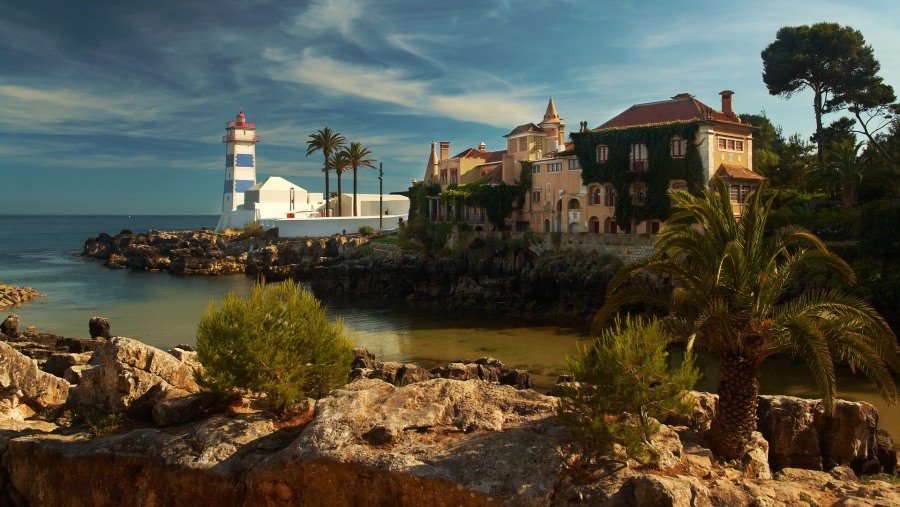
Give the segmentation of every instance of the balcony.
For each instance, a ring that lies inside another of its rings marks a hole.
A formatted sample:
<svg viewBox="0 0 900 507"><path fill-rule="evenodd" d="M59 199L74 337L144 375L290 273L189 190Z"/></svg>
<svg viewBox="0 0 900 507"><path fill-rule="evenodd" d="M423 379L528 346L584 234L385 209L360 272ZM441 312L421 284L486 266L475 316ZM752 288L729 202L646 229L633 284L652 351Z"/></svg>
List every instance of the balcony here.
<svg viewBox="0 0 900 507"><path fill-rule="evenodd" d="M226 123L226 128L236 128L238 127L246 129L255 129L256 127L255 122L251 122L247 123L246 122L242 123L234 121Z"/></svg>

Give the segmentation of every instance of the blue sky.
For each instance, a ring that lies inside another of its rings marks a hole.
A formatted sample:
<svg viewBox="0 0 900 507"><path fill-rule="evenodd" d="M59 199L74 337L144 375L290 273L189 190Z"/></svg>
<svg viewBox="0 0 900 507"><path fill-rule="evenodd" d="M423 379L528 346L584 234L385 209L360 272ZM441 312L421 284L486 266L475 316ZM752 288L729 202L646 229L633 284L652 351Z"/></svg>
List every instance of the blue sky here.
<svg viewBox="0 0 900 507"><path fill-rule="evenodd" d="M664 1L501 0L426 2L390 0L350 0L287 2L280 0L157 0L149 3L130 0L13 0L5 2L0 20L0 122L4 131L0 149L0 214L219 214L224 176L224 126L241 109L256 124L262 141L257 147L258 179L280 175L312 191L324 192L320 155L305 157L306 136L327 125L370 148L385 168L385 192L407 189L413 178L422 178L432 140L450 140L453 154L484 141L489 149L503 149L503 136L518 124L540 121L550 96L571 131L583 120L595 127L634 103L663 100L684 91L719 109L719 91L732 89L737 113L765 113L788 134L798 132L807 137L814 128L811 94L801 93L788 100L769 96L762 80L760 54L781 26L829 21L856 27L873 47L886 83L900 88L900 4L894 0L849 2L764 0L752 2ZM360 192L378 192L378 179L372 171L360 173Z"/></svg>

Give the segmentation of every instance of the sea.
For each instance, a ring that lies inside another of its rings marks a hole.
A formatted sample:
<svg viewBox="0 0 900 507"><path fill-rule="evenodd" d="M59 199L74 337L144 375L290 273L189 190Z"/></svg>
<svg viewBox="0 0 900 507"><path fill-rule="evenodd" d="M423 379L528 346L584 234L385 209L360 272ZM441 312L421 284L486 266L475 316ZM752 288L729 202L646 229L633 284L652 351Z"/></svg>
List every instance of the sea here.
<svg viewBox="0 0 900 507"><path fill-rule="evenodd" d="M70 337L88 337L89 318L96 316L108 317L112 335L132 337L162 349L195 342L197 326L206 308L219 303L227 294L248 295L257 280L244 275L196 276L108 269L99 260L80 257L85 240L103 233L114 235L122 231L214 229L219 216L0 216L0 282L33 288L46 296L0 311L0 320L10 313L19 315L21 329L33 326L39 331ZM483 311L453 312L442 306L375 298L323 300L330 318L342 320L349 337L357 347L367 347L379 360L412 363L428 368L451 362L493 357L512 367L529 370L538 389L546 392L566 370L567 359L591 341L582 322L549 322L533 318L510 317ZM812 381L803 364L788 358L774 358L763 364L760 379L761 393L817 397ZM886 404L865 380L842 368L838 373L839 398L873 403L881 414L880 424L900 441L900 407ZM696 389L714 391L717 383L715 361L701 356L699 362L704 375Z"/></svg>

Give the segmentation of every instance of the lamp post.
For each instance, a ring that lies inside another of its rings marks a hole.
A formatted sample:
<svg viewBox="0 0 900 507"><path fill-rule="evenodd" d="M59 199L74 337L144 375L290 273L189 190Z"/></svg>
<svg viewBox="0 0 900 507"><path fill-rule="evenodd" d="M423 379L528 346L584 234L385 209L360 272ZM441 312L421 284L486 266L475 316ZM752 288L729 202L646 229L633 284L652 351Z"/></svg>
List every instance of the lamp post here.
<svg viewBox="0 0 900 507"><path fill-rule="evenodd" d="M379 231L383 230L383 217L384 213L383 208L383 172L382 163L379 163Z"/></svg>

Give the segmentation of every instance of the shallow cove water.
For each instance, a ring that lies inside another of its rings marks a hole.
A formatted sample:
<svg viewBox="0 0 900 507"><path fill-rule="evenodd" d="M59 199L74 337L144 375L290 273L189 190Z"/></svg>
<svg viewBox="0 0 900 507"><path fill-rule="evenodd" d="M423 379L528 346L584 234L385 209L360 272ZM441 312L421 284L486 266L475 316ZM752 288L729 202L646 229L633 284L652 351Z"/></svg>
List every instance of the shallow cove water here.
<svg viewBox="0 0 900 507"><path fill-rule="evenodd" d="M176 230L215 226L217 217L86 217L0 216L0 281L21 286L31 286L48 296L4 311L0 318L13 312L20 316L20 329L34 325L39 331L74 337L86 337L89 317L97 315L110 318L112 334L133 337L163 349L182 343L194 344L197 325L209 301L219 301L229 292L248 294L255 281L242 275L211 277L172 276L166 274L108 270L98 261L78 258L85 240L102 232L113 234L127 228L139 233L149 229ZM547 391L565 369L566 357L576 352L578 344L589 344L581 322L553 323L530 316L506 317L487 311L452 312L437 304L420 304L366 298L362 300L326 300L331 318L343 317L349 335L356 345L368 347L380 360L416 363L428 368L449 362L492 356L512 367L529 369L539 391ZM817 397L805 366L780 357L763 364L760 380L762 393ZM888 406L874 391L871 385L841 368L838 383L840 398L867 401L878 407L881 417L880 424L900 441L900 408ZM701 357L704 375L697 389L715 391L717 373L714 361Z"/></svg>

